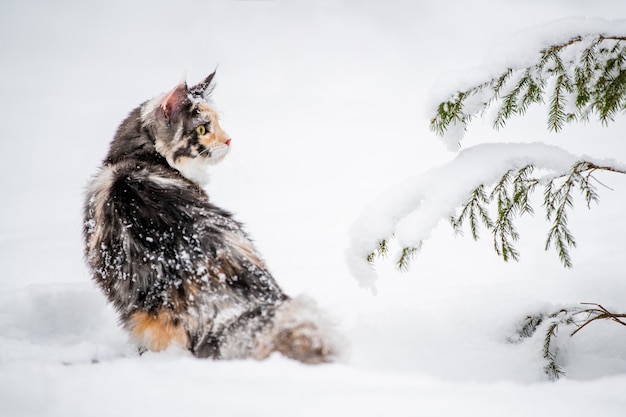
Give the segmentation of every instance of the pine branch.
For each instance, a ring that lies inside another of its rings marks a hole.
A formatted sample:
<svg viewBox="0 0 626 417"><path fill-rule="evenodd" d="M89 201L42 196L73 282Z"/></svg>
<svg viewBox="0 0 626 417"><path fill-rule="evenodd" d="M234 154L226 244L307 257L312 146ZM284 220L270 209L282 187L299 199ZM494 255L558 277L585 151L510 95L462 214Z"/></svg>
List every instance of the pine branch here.
<svg viewBox="0 0 626 417"><path fill-rule="evenodd" d="M519 94L527 85L529 81L529 70L527 70L525 75L521 78L513 90L507 94L502 99L502 105L498 112L493 124L494 128L498 129L504 126L508 118L519 112L518 99Z"/></svg>
<svg viewBox="0 0 626 417"><path fill-rule="evenodd" d="M455 96L450 98L450 100L443 102L438 105L437 114L431 121L430 128L442 137L449 125L457 123L464 125L466 125L471 121L472 117L471 115L467 115L463 113L463 109L464 101L470 92L458 92Z"/></svg>
<svg viewBox="0 0 626 417"><path fill-rule="evenodd" d="M551 381L555 381L566 374L559 363L559 351L556 338L560 326L576 324L575 317L580 311L579 307L572 309L562 309L551 314L545 313L534 314L525 318L521 326L516 329L516 337L509 337L507 340L512 343L519 343L526 339L533 337L540 327L544 327L541 355L545 361L543 371Z"/></svg>
<svg viewBox="0 0 626 417"><path fill-rule="evenodd" d="M456 234L462 234L464 226L468 225L473 239L478 241L480 225L492 233L494 251L506 261L519 259L519 254L514 244L520 238L514 223L516 218L526 214L535 214L531 202L531 195L539 184L539 179L532 176L535 169L534 165L527 165L519 169L507 170L488 193L488 184L481 184L471 191L468 198L459 208L458 215L450 217L450 222ZM598 171L605 171L626 174L626 170L608 165L600 165L587 161L578 161L569 171L556 176L545 184L543 205L546 211L546 219L551 223L545 243L545 251L554 247L563 265L568 268L573 266L569 250L577 244L568 226L568 209L573 207L573 190L578 188L590 209L592 202L598 203L599 199L596 184L602 184L592 175ZM404 247L396 263L397 268L403 271L408 270L411 261L421 249L422 241L415 247ZM377 246L366 258L370 264L374 264L377 258L384 257L389 253L388 242L394 235L378 239ZM497 212L493 217L489 211L489 205L496 205Z"/></svg>
<svg viewBox="0 0 626 417"><path fill-rule="evenodd" d="M557 190L553 191L553 184L554 180L550 181L546 187L544 195L544 205L546 208L546 217L548 221L552 221L553 224L549 231L545 246L547 251L553 244L556 248L560 259L564 266L569 268L573 266L571 260L569 253L569 247L575 247L576 245L574 238L567 226L567 213L566 209L573 207L573 201L571 191L574 184L573 172L562 185Z"/></svg>
<svg viewBox="0 0 626 417"><path fill-rule="evenodd" d="M546 315L542 313L526 316L521 325L519 325L515 332L515 336L507 337L507 341L510 343L516 344L521 342L525 339L532 337L535 333L540 325L545 321Z"/></svg>
<svg viewBox="0 0 626 417"><path fill-rule="evenodd" d="M603 170L625 174L626 171L608 166L600 166L587 161L580 161L574 164L561 185L555 189L555 183L563 178L553 179L546 184L544 194L544 206L546 210L546 219L552 223L544 246L547 251L553 244L564 267L572 267L572 263L568 248L576 247L576 242L568 226L567 210L573 207L573 200L572 191L577 183L590 209L592 202L598 203L599 199L595 185L590 181L596 179L591 175L597 170Z"/></svg>
<svg viewBox="0 0 626 417"><path fill-rule="evenodd" d="M483 88L490 86L494 92L494 98L499 97L501 90L504 86L513 73L514 72L512 68L508 68L501 76L494 80L487 83L482 84Z"/></svg>
<svg viewBox="0 0 626 417"><path fill-rule="evenodd" d="M421 241L417 247L404 247L402 250L401 255L396 264L399 271L405 272L409 269L410 262L419 251L421 247Z"/></svg>
<svg viewBox="0 0 626 417"><path fill-rule="evenodd" d="M548 378L553 381L558 379L566 374L559 363L559 350L557 344L557 334L560 326L576 326L575 330L570 333L571 337L593 322L600 320L608 320L626 327L626 314L614 313L597 303L580 303L584 306L592 306L588 308L573 307L565 308L553 313L540 313L527 316L516 330L514 336L506 338L509 343L520 343L525 339L533 337L541 326L545 325L541 354L546 363L543 369Z"/></svg>
<svg viewBox="0 0 626 417"><path fill-rule="evenodd" d="M383 239L381 239L378 243L376 250L367 255L367 262L373 265L375 261L375 259L379 257L383 257L384 258L388 253L388 244L387 240Z"/></svg>
<svg viewBox="0 0 626 417"><path fill-rule="evenodd" d="M534 214L534 210L530 204L528 197L532 193L539 182L537 178L529 178L535 168L533 165L527 165L519 170L513 181L513 205L519 216L526 213Z"/></svg>
<svg viewBox="0 0 626 417"><path fill-rule="evenodd" d="M540 181L532 176L535 168L532 164L519 169L505 172L488 195L485 189L485 184L480 185L471 192L469 197L461 207L458 216L449 219L456 234L462 234L463 227L467 222L474 241L479 239L478 231L480 223L492 233L494 251L506 261L519 259L519 254L514 245L519 236L514 224L516 218L526 214L535 214L529 198ZM546 211L546 219L551 223L545 244L545 251L554 246L563 265L568 268L573 266L569 250L576 246L576 241L568 226L568 209L573 207L573 190L578 187L590 208L592 202L598 203L599 199L595 183L600 183L592 174L600 170L626 174L626 171L610 166L602 166L586 161L580 161L573 165L570 171L554 178L544 186L544 207ZM490 215L487 206L492 203L496 203L497 213L493 219Z"/></svg>
<svg viewBox="0 0 626 417"><path fill-rule="evenodd" d="M519 254L512 243L520 238L514 224L514 218L526 213L533 214L534 210L529 201L529 197L538 183L538 179L529 178L534 169L533 165L528 165L518 170L508 170L496 184L489 195L485 192L485 184L480 185L472 191L467 201L462 205L459 215L450 219L456 234L462 234L462 227L465 221L469 221L469 227L474 240L478 240L479 236L478 231L479 221L486 228L492 232L494 249L498 255L503 257L505 261L519 259ZM485 205L495 201L497 208L497 216L492 220Z"/></svg>
<svg viewBox="0 0 626 417"><path fill-rule="evenodd" d="M500 75L466 90L457 92L438 106L437 112L431 121L431 129L442 137L450 125L459 123L465 126L476 116L481 114L491 106L497 106L496 117L493 124L495 129L502 128L511 117L524 114L532 103L544 103L544 96L549 94L548 113L548 126L550 130L559 131L566 122L588 120L591 113L596 113L599 119L605 124L612 121L618 112L626 110L626 47L623 43L626 37L597 35L584 37L578 36L540 51L536 62L528 67L518 68L508 68ZM469 114L463 111L466 100L480 93L483 104ZM573 96L576 113L570 113L566 111L568 96ZM514 74L521 74L515 85L508 87ZM568 57L574 54L567 52L571 48L577 48L574 60ZM546 91L547 80L554 80L549 91ZM503 94L506 89L510 89L509 93Z"/></svg>
<svg viewBox="0 0 626 417"><path fill-rule="evenodd" d="M554 381L566 374L557 363L557 356L558 350L553 347L553 340L556 336L560 322L558 319L553 319L551 323L549 324L545 333L542 355L547 363L543 369L550 380Z"/></svg>
<svg viewBox="0 0 626 417"><path fill-rule="evenodd" d="M517 114L521 115L525 114L529 106L534 103L543 103L543 97L545 82L541 77L537 77L532 69L527 69L525 77L526 78L525 91L518 106Z"/></svg>
<svg viewBox="0 0 626 417"><path fill-rule="evenodd" d="M550 130L557 132L561 129L566 121L571 119L572 115L567 115L564 109L567 103L567 93L572 93L572 85L571 81L567 75L564 73L557 76L555 85L550 102L548 114L548 125Z"/></svg>
<svg viewBox="0 0 626 417"><path fill-rule="evenodd" d="M484 185L482 184L472 191L470 197L462 207L462 209L458 217L451 217L450 221L456 234L462 234L462 227L465 220L469 220L469 225L474 241L479 239L478 231L479 219L487 229L493 229L493 223L490 218L485 205L489 203L489 199L484 189Z"/></svg>
<svg viewBox="0 0 626 417"><path fill-rule="evenodd" d="M591 42L588 47L583 50L579 58L580 66L575 67L574 72L574 79L576 91L578 92L576 99L576 104L577 108L582 109L586 107L593 95L590 89L593 84L593 80L596 69L598 65L596 48L601 44L603 39L602 37L598 37ZM589 113L586 112L580 115L582 120L588 120Z"/></svg>
<svg viewBox="0 0 626 417"><path fill-rule="evenodd" d="M603 76L599 78L596 89L598 97L593 105L599 114L600 120L607 125L609 121L613 121L615 116L620 110L624 110L626 99L626 71L620 68L623 66L624 56L620 55L617 59L607 61Z"/></svg>
<svg viewBox="0 0 626 417"><path fill-rule="evenodd" d="M587 175L580 175L579 179L579 186L580 190L584 197L587 203L587 207L590 208L592 202L599 203L599 198L595 186L591 180L596 180L592 175L596 169L596 165L585 161L581 161L574 165L573 170L581 173L587 171Z"/></svg>
<svg viewBox="0 0 626 417"><path fill-rule="evenodd" d="M497 216L494 222L492 231L494 243L493 243L496 253L506 261L512 259L517 261L519 258L519 254L512 244L511 240L515 241L519 239L519 235L516 230L513 224L512 218L515 214L515 206L511 197L509 196L508 189L511 183L511 174L514 170L510 170L505 173L494 188L490 196L491 201L495 199L497 203Z"/></svg>

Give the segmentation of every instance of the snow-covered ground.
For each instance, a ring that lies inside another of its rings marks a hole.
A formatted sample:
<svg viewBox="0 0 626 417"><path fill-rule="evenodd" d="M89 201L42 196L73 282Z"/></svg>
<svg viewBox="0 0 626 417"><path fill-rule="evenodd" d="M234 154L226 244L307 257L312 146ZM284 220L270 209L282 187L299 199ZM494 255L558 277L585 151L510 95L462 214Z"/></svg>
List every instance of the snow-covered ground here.
<svg viewBox="0 0 626 417"><path fill-rule="evenodd" d="M612 189L599 188L600 204L587 210L579 199L568 223L579 243L572 253L574 268L563 270L555 253L542 251L546 228L541 211L519 223L521 262L504 264L493 252L488 235L478 242L455 236L446 221L435 226L408 273L397 273L390 261L377 263L377 296L360 288L348 265L349 229L372 199L396 184L449 162L455 157L427 128L433 93L452 86L504 46L511 35L519 45L529 27L572 16L614 19L626 16L626 4L619 1L533 0L422 1L121 1L26 1L0 2L0 345L0 416L235 415L346 415L623 416L626 408L626 330L612 323L594 323L570 339L568 328L556 334L565 377L553 384L543 373L540 336L515 345L506 341L526 314L594 301L618 311L626 311L624 278L626 178L617 174L598 177ZM82 189L102 159L118 123L135 105L172 87L184 76L194 83L218 66L215 100L222 113L222 125L233 138L232 153L215 171L207 190L215 202L236 213L249 230L281 285L291 294L308 293L330 312L349 344L344 360L336 364L309 367L277 356L265 361L212 362L177 351L137 356L100 293L90 281L81 257ZM530 110L527 116L513 120L498 133L477 119L463 140L463 148L496 141L547 142L575 154L626 161L623 119L606 128L595 123L567 126L558 136L547 131L542 110Z"/></svg>

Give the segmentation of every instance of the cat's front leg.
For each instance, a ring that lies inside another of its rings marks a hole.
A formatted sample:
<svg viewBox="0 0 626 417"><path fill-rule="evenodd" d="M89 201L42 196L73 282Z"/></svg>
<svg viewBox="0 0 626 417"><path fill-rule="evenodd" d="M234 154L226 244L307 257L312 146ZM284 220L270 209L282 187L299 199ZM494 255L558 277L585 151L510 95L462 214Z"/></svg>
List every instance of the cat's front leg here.
<svg viewBox="0 0 626 417"><path fill-rule="evenodd" d="M187 348L189 344L189 339L182 320L171 311L166 309L162 309L155 313L144 311L138 311L131 314L126 326L129 329L131 340L139 345L141 349L145 349L157 352L164 350L173 345Z"/></svg>

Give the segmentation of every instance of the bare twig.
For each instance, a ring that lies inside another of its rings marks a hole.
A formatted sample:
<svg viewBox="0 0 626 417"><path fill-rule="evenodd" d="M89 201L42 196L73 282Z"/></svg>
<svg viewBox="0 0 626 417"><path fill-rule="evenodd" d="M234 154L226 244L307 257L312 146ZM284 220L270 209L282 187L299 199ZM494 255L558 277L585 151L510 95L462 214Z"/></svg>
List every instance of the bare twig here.
<svg viewBox="0 0 626 417"><path fill-rule="evenodd" d="M592 322L598 320L611 320L624 326L626 326L626 323L619 318L626 318L626 314L616 314L609 311L601 305L596 303L580 303L583 305L588 305L597 307L593 308L585 309L579 313L587 313L589 318L582 323L578 325L578 328L571 333L571 337L574 335L585 327Z"/></svg>

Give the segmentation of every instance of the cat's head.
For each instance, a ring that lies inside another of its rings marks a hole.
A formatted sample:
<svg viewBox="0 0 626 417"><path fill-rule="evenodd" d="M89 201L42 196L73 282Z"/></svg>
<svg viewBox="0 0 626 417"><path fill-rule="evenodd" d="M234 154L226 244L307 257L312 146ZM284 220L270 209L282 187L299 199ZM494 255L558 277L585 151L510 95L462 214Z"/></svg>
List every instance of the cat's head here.
<svg viewBox="0 0 626 417"><path fill-rule="evenodd" d="M184 176L198 183L206 183L207 175L206 170L207 166L219 163L225 157L229 150L231 140L229 136L220 126L217 113L211 104L210 95L213 87L212 83L215 71L203 81L192 87L188 87L185 82L180 83L170 91L147 102L143 106L141 114L142 125L153 135L155 149L166 159L169 165L181 172Z"/></svg>

